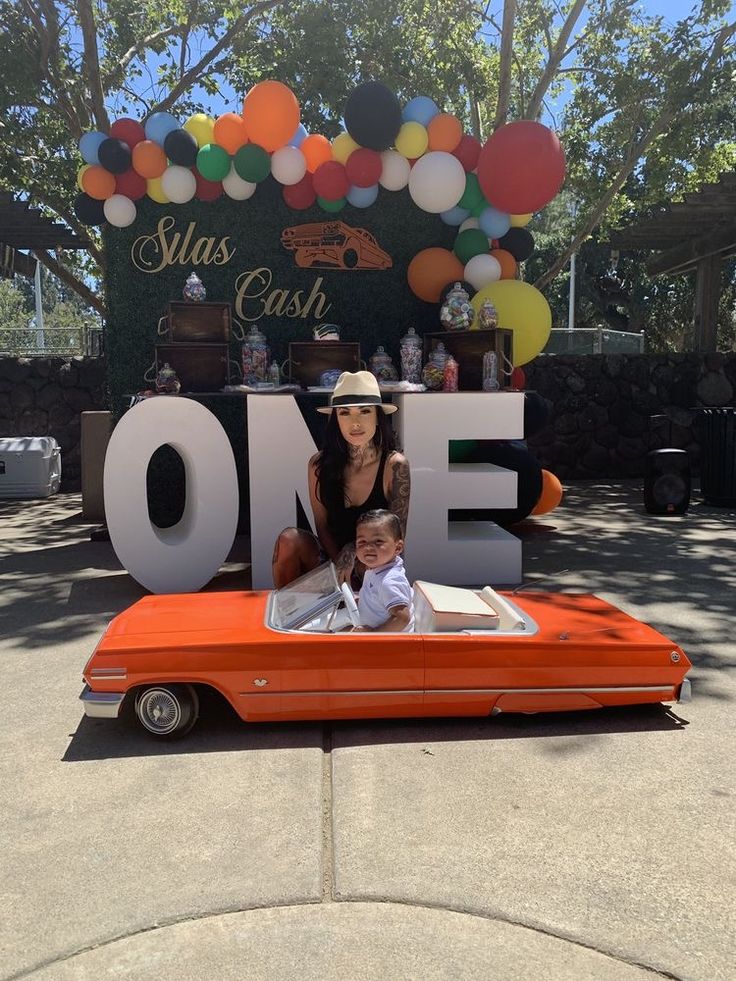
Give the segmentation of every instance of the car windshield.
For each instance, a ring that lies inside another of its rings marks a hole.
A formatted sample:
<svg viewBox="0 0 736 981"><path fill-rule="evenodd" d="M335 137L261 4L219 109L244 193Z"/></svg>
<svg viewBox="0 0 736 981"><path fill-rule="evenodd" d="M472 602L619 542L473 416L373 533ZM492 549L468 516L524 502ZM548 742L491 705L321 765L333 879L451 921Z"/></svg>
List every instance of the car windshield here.
<svg viewBox="0 0 736 981"><path fill-rule="evenodd" d="M274 591L271 610L271 626L283 629L298 629L318 617L342 599L342 595L333 563L328 562L307 573L279 590Z"/></svg>

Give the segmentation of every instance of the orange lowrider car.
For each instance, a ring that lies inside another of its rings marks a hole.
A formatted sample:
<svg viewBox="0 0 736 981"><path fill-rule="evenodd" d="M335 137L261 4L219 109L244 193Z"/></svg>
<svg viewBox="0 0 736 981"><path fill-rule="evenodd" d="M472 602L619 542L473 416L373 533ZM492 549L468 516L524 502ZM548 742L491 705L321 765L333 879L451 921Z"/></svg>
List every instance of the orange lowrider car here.
<svg viewBox="0 0 736 981"><path fill-rule="evenodd" d="M85 687L81 697L87 716L117 719L125 698L132 698L138 720L148 732L162 739L185 735L197 721L200 690L205 687L218 691L245 721L490 715L502 712L528 713L686 700L689 695L689 659L679 647L663 635L593 595L537 593L520 595L415 583L415 633L348 633L357 622L357 608L350 589L338 587L333 566L326 564L282 590L147 596L111 621L84 670Z"/></svg>

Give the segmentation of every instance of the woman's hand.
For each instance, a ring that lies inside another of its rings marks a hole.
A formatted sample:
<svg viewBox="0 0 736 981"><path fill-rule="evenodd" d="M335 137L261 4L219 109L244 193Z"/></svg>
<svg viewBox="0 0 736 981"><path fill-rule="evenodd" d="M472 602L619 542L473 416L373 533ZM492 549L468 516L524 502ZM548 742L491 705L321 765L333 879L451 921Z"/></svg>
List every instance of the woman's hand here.
<svg viewBox="0 0 736 981"><path fill-rule="evenodd" d="M334 562L336 570L338 582L341 586L345 582L349 583L355 566L355 547L353 543L345 545L336 558Z"/></svg>

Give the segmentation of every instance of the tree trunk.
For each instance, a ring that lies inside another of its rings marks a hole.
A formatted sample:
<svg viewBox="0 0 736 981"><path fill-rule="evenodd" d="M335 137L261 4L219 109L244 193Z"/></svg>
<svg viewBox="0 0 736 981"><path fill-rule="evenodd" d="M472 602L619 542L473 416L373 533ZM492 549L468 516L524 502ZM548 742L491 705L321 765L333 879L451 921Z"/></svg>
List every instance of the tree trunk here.
<svg viewBox="0 0 736 981"><path fill-rule="evenodd" d="M527 119L536 120L540 114L543 100L554 78L567 51L568 42L577 21L586 5L586 0L576 0L562 27L556 43L550 51L546 67L535 88L524 114Z"/></svg>
<svg viewBox="0 0 736 981"><path fill-rule="evenodd" d="M511 64L513 56L513 37L516 12L516 0L505 0L503 18L499 73L499 87L497 108L493 127L494 131L506 123L508 114L511 83Z"/></svg>

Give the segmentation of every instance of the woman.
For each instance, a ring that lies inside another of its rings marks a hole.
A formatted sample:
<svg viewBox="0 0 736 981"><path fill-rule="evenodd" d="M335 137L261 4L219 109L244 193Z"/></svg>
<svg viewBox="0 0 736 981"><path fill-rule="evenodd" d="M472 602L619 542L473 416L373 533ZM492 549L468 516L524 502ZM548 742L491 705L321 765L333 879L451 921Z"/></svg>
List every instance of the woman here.
<svg viewBox="0 0 736 981"><path fill-rule="evenodd" d="M309 459L308 466L309 491L317 535L297 528L287 528L278 536L273 557L273 576L275 588L280 588L317 566L328 558L335 563L340 582L349 581L353 575L359 581L364 570L355 558L355 526L359 515L376 508L386 508L397 514L405 537L410 491L409 465L405 457L395 449L395 437L387 416L397 410L395 405L382 403L378 382L369 371L344 372L337 381L329 406L317 410L329 415L323 449Z"/></svg>

